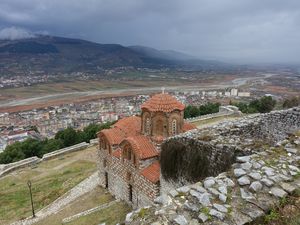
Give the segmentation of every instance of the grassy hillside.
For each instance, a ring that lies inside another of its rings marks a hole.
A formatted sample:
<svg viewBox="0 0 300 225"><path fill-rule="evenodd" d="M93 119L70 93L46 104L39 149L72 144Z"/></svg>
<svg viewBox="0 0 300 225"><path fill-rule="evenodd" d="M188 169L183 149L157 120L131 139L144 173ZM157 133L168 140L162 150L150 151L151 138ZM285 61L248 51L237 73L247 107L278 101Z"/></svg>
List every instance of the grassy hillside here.
<svg viewBox="0 0 300 225"><path fill-rule="evenodd" d="M44 162L40 163L35 167L22 169L14 172L0 179L0 224L8 224L14 221L25 218L31 215L31 208L28 188L27 185L27 181L31 179L34 203L36 211L46 206L62 195L96 171L96 163L93 156L97 148L93 147L80 152L72 153L62 157Z"/></svg>

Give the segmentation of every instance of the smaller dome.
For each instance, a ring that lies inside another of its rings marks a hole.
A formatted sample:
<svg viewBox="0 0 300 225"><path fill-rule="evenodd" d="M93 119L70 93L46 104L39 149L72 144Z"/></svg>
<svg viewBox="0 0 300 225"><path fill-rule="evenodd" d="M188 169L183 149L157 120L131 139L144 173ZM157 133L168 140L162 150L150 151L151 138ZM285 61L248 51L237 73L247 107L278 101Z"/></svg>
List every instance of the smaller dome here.
<svg viewBox="0 0 300 225"><path fill-rule="evenodd" d="M180 111L184 110L185 106L175 98L174 97L164 93L159 93L161 94L157 94L151 97L149 100L142 104L141 109L146 109L153 112L171 112L175 110L180 110Z"/></svg>

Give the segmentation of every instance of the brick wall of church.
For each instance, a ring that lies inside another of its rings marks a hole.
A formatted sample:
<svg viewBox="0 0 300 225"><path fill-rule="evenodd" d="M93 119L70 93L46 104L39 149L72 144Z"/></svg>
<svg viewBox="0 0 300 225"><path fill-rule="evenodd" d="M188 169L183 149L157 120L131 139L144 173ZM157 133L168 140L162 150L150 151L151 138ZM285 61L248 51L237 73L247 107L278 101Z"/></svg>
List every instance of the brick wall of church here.
<svg viewBox="0 0 300 225"><path fill-rule="evenodd" d="M107 150L101 149L98 152L99 161L98 166L101 187L106 187L106 178L108 181L108 191L112 194L118 199L124 200L134 208L140 207L142 206L151 205L153 201L159 194L159 184L154 184L148 180L138 173L137 169L131 163L126 160L122 161L122 159L109 155ZM130 201L130 184L132 187L132 201ZM107 173L107 178L105 177L105 173ZM106 163L103 162L106 160ZM103 166L106 164L106 167Z"/></svg>
<svg viewBox="0 0 300 225"><path fill-rule="evenodd" d="M142 111L141 119L142 117L141 129L144 134L152 136L159 136L168 137L173 135L172 128L172 121L176 119L176 128L177 132L175 134L181 133L182 131L184 121L183 116L183 111L180 111L176 110L170 113L162 112L150 112L146 110ZM150 124L149 133L147 131L147 118L149 118L151 122Z"/></svg>

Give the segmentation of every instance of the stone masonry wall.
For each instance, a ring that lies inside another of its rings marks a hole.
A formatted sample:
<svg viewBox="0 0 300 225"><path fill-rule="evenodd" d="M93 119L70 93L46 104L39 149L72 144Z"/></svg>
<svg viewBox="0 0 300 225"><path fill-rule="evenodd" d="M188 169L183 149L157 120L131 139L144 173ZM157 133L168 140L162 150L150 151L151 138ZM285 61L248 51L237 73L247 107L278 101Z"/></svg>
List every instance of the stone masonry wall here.
<svg viewBox="0 0 300 225"><path fill-rule="evenodd" d="M239 225L246 224L262 216L289 194L300 188L300 107L292 109L272 112L267 114L262 114L247 116L236 121L229 121L207 128L188 132L169 139L162 145L161 160L162 177L161 181L162 195L156 199L153 206L137 210L127 215L126 224L178 224L182 225L195 224L234 224ZM187 160L198 161L194 172L183 163L189 164ZM225 162L226 158L235 162L228 168ZM168 166L174 166L174 174L168 172ZM207 173L207 178L203 178L202 166ZM198 181L191 184L191 180L198 177ZM171 161L165 167L163 161Z"/></svg>
<svg viewBox="0 0 300 225"><path fill-rule="evenodd" d="M151 182L138 173L136 169L132 164L126 160L122 161L123 160L109 154L107 150L103 149L98 149L98 172L100 180L100 185L106 188L106 178L108 181L108 191L112 194L118 199L124 200L134 208L135 208L151 204L154 200L159 194L159 185ZM129 185L133 186L132 187L132 201L130 201L130 189ZM107 179L105 176L107 172ZM106 160L106 163L103 161Z"/></svg>
<svg viewBox="0 0 300 225"><path fill-rule="evenodd" d="M0 177L5 175L18 169L19 169L30 166L34 165L38 163L40 163L41 159L35 156L36 157L32 157L12 163L0 165Z"/></svg>
<svg viewBox="0 0 300 225"><path fill-rule="evenodd" d="M70 146L69 147L57 150L43 155L42 159L39 158L35 156L36 157L32 157L22 160L13 163L5 164L0 164L0 177L5 175L18 169L34 165L41 162L42 161L51 159L59 156L65 154L72 152L81 150L85 149L90 145L87 143L83 142L76 145Z"/></svg>
<svg viewBox="0 0 300 225"><path fill-rule="evenodd" d="M168 139L162 146L161 158L160 159L162 176L161 177L161 193L169 190L172 186L177 187L201 180L208 176L215 176L221 172L228 170L235 159L235 153L237 152L233 146L221 145L222 144L215 145L183 135L183 136ZM172 185L168 184L170 181Z"/></svg>
<svg viewBox="0 0 300 225"><path fill-rule="evenodd" d="M229 135L235 135L246 136L250 138L257 138L267 140L273 143L275 143L280 140L284 139L288 134L295 131L295 130L299 129L300 125L300 107L286 110L274 111L270 113L262 114L258 114L251 116L246 117L240 121L236 121L234 125L235 125L237 129L233 129L229 130L227 129Z"/></svg>
<svg viewBox="0 0 300 225"><path fill-rule="evenodd" d="M237 161L229 171L221 173L215 177L208 177L201 182L196 183L171 190L165 195L163 195L156 199L154 206L137 210L127 215L126 224L136 225L147 224L164 224L195 225L199 224L212 225L240 225L247 224L269 212L272 207L279 204L281 199L292 193L300 189L300 171L299 167L300 159L300 137L297 137L297 144L289 142L285 142L282 146L271 148L267 151L247 156L237 157ZM290 153L290 145L293 145L294 153ZM285 145L289 146L282 149ZM143 213L140 213L142 209Z"/></svg>
<svg viewBox="0 0 300 225"><path fill-rule="evenodd" d="M234 161L236 156L248 155L252 153L261 151L259 145L270 144L274 144L280 140L284 139L289 133L300 129L300 108L293 108L288 110L276 111L265 114L250 115L235 121L227 121L209 128L198 130L194 130L168 139L162 144L161 159L160 157L162 174L161 187L161 193L170 189L170 187L178 187L188 183L198 181L208 176L214 176L227 170Z"/></svg>

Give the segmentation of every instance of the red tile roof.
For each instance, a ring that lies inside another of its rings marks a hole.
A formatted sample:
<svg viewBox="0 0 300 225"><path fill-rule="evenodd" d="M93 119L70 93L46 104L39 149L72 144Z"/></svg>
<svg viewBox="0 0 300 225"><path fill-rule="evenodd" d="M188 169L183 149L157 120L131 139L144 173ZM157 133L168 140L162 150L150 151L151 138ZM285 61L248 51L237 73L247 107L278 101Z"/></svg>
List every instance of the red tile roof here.
<svg viewBox="0 0 300 225"><path fill-rule="evenodd" d="M121 119L115 123L113 127L119 128L120 129L124 132L126 136L133 136L139 134L141 129L141 118L138 116L130 116L132 117L128 117Z"/></svg>
<svg viewBox="0 0 300 225"><path fill-rule="evenodd" d="M145 168L140 172L141 174L142 175L147 179L153 183L157 183L160 179L160 165L158 161L153 162L150 166L149 166Z"/></svg>
<svg viewBox="0 0 300 225"><path fill-rule="evenodd" d="M108 142L112 145L120 144L125 137L126 137L123 131L118 128L111 128L109 129L103 129L100 133L101 135L101 133L107 138Z"/></svg>
<svg viewBox="0 0 300 225"><path fill-rule="evenodd" d="M138 135L140 136L132 136L125 139L121 144L121 146L124 141L124 143L129 142L130 146L131 144L132 149L139 159L145 159L154 157L159 155L157 150L150 140L150 138L142 135Z"/></svg>
<svg viewBox="0 0 300 225"><path fill-rule="evenodd" d="M141 129L141 118L137 116L132 116L130 117L124 118L119 120L118 122L113 125L113 128L108 129L104 129L98 134L103 134L107 139L111 145L113 145L120 144L126 137L130 136L134 136L139 134Z"/></svg>
<svg viewBox="0 0 300 225"><path fill-rule="evenodd" d="M167 112L171 112L175 110L184 110L185 106L175 98L169 95L164 93L160 93L153 96L140 107L143 109L147 109L147 110L155 112L160 111Z"/></svg>
<svg viewBox="0 0 300 225"><path fill-rule="evenodd" d="M184 123L183 126L183 132L189 131L190 130L198 128L194 125L190 123Z"/></svg>

